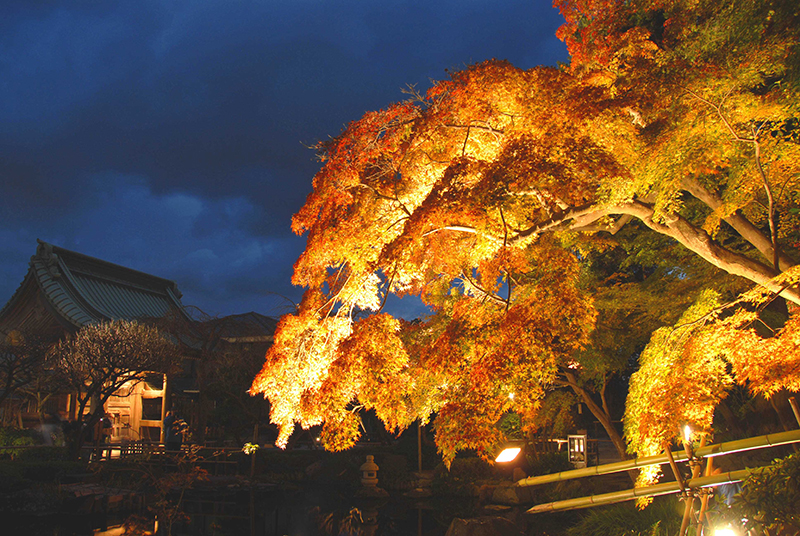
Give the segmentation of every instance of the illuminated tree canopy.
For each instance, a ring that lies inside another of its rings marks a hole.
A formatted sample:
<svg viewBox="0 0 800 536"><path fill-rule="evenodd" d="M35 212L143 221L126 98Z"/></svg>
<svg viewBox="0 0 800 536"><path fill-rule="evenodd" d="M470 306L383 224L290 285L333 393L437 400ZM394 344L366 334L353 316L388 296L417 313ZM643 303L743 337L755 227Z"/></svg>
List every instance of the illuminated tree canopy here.
<svg viewBox="0 0 800 536"><path fill-rule="evenodd" d="M509 409L533 419L545 390L579 367L597 321L598 309L581 276L586 257L609 248L619 230L628 227L663 238L716 268L708 273L729 275L799 305L797 256L800 237L799 11L794 1L720 2L573 0L556 2L567 22L558 32L571 53L571 65L521 70L503 61L489 61L452 74L426 92L352 122L340 135L319 145L323 166L314 179L314 190L293 220L293 231L307 235L307 247L295 265L293 283L308 288L297 314L284 316L251 393L270 397L273 421L282 427L279 444L285 443L296 422L305 427L324 423L323 439L328 449L348 448L359 436L357 410L372 408L391 430L436 415L436 442L447 461L464 448L486 449L500 438L494 423ZM420 296L433 313L412 324L380 312L389 294ZM775 386L795 385L785 376L772 380ZM713 388L719 394L726 382L721 378Z"/></svg>

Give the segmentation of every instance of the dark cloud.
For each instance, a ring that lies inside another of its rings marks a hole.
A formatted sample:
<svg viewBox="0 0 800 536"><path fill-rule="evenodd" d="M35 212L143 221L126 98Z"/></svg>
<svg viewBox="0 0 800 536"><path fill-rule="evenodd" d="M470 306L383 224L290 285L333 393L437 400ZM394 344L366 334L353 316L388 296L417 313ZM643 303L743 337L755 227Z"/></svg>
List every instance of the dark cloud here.
<svg viewBox="0 0 800 536"><path fill-rule="evenodd" d="M277 292L298 299L300 291L289 286L290 268L304 241L289 234L290 217L303 203L318 165L310 145L335 134L365 111L405 98L400 89L411 83L423 89L450 70L491 58L505 58L524 68L566 60L564 46L553 37L560 18L551 7L528 0L497 2L470 0L367 2L349 0L322 3L316 0L227 2L195 0L125 2L59 2L8 0L0 8L0 302L20 283L37 237L78 251L176 280L189 302L225 314L253 309L264 311Z"/></svg>

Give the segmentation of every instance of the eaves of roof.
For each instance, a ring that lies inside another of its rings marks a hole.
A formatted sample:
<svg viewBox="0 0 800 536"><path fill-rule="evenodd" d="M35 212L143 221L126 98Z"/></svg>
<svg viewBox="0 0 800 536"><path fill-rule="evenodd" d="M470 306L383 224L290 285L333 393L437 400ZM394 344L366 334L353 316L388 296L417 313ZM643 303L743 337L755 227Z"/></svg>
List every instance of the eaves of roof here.
<svg viewBox="0 0 800 536"><path fill-rule="evenodd" d="M39 241L36 254L31 259L30 268L25 280L10 301L0 312L0 316L16 302L28 278L34 278L47 302L56 314L76 328L89 324L103 321L125 319L159 318L175 312L186 317L186 313L180 301L180 294L174 282L64 249Z"/></svg>

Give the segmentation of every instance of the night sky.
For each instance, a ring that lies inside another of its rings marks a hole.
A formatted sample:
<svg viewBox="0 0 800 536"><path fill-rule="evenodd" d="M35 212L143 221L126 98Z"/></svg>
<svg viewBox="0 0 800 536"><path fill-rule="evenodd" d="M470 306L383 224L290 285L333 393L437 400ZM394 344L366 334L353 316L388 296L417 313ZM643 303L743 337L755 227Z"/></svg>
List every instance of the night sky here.
<svg viewBox="0 0 800 536"><path fill-rule="evenodd" d="M176 281L186 305L194 305L215 316L254 311L274 316L286 311L283 295L297 302L303 291L290 284L292 265L304 247L304 239L290 233L290 217L302 206L319 163L309 145L335 135L363 113L406 98L401 90L411 84L422 90L451 71L491 58L506 59L522 69L567 60L565 46L553 36L563 19L545 0L255 0L71 1L3 0L0 4L0 307L6 303L23 279L39 238L55 245Z"/></svg>

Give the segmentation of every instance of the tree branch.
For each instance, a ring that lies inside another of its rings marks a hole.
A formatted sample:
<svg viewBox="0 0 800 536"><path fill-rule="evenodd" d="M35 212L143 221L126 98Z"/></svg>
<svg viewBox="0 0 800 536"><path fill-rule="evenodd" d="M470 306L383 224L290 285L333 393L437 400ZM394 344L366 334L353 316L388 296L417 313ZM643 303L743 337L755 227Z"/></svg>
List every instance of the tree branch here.
<svg viewBox="0 0 800 536"><path fill-rule="evenodd" d="M447 226L438 228L428 231L423 234L423 237L426 237L435 233L442 231L449 230L469 233L472 234L477 234L477 230L471 227L456 225L451 226Z"/></svg>
<svg viewBox="0 0 800 536"><path fill-rule="evenodd" d="M715 266L731 274L745 278L800 305L800 294L796 288L787 288L771 280L780 273L772 267L759 262L739 253L726 249L716 242L703 230L696 227L682 216L675 214L665 215L663 222L656 221L654 207L650 204L634 200L629 202L613 205L588 204L567 211L558 217L521 231L510 239L510 243L518 242L527 237L568 227L579 231L585 222L595 221L604 216L616 214L627 214L640 220L651 229L663 235L671 237L687 248Z"/></svg>
<svg viewBox="0 0 800 536"><path fill-rule="evenodd" d="M727 223L745 240L758 250L763 257L773 262L776 255L778 259L778 269L784 271L795 264L792 259L781 252L775 250L771 241L738 210L722 219ZM682 187L694 197L702 202L715 211L719 210L723 205L723 201L717 194L713 193L700 184L695 178L685 177L682 181Z"/></svg>
<svg viewBox="0 0 800 536"><path fill-rule="evenodd" d="M494 294L487 291L481 287L476 283L464 272L462 272L461 277L466 280L469 284L482 293L483 293L484 297L490 299L495 302L502 305L508 307L509 302L502 298Z"/></svg>

